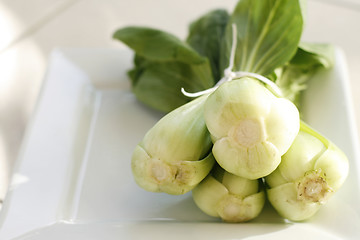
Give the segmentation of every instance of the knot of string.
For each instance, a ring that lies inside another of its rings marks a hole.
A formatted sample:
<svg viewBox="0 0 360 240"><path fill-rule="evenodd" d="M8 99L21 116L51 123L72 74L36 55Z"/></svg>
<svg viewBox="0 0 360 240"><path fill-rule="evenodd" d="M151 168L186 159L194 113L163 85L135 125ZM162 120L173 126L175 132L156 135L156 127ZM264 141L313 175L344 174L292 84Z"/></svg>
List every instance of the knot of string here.
<svg viewBox="0 0 360 240"><path fill-rule="evenodd" d="M264 83L269 87L273 94L274 94L279 97L283 97L281 90L274 82L263 76L259 74L250 72L242 71L237 71L235 72L232 70L234 66L235 57L237 42L237 31L236 24L232 24L232 43L229 61L229 66L225 69L224 70L224 76L218 81L214 87L201 91L193 93L186 92L184 88L181 88L181 91L185 96L190 97L197 97L210 93L214 91L221 85L226 82L227 82L244 77L251 77L256 79Z"/></svg>

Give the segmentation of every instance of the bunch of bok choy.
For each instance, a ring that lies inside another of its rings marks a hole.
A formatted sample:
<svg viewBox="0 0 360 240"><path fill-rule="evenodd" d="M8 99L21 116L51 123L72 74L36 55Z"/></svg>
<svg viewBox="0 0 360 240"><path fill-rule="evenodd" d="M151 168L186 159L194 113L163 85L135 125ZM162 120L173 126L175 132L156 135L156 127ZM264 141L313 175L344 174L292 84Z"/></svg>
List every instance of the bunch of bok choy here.
<svg viewBox="0 0 360 240"><path fill-rule="evenodd" d="M307 81L320 69L332 68L333 58L331 45L300 42L303 26L303 0L240 0L231 14L222 9L212 11L191 23L186 41L163 31L146 27L133 26L122 28L114 33L114 38L123 42L135 52L134 68L129 71L133 91L139 100L150 107L167 113L144 137L135 148L131 162L133 175L138 185L148 191L182 194L192 190L194 202L206 214L220 218L227 222L242 222L251 220L259 215L267 198L280 215L290 220L299 221L310 218L343 184L348 174L348 160L340 149L301 120L301 92L306 89Z"/></svg>

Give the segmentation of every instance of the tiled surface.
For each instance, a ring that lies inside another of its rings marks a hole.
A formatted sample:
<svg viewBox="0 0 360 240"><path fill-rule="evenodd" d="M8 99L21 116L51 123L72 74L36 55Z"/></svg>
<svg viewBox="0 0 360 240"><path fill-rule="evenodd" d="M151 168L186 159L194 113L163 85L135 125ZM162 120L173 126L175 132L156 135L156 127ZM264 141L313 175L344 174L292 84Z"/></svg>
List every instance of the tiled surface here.
<svg viewBox="0 0 360 240"><path fill-rule="evenodd" d="M116 28L130 24L147 25L171 32L181 37L185 36L188 23L200 14L212 9L221 7L231 9L237 1L206 0L198 1L189 0L177 1L158 0L154 1L138 0L105 0L101 1L95 0L2 0L0 4L0 199L5 195L10 172L17 157L25 129L35 105L36 100L45 73L48 57L52 49L59 47L106 47L119 48L123 46L110 38ZM360 0L308 0L308 19L303 38L308 41L329 42L337 45L344 49L348 61L353 97L354 108L356 112L358 127L360 127L360 97L358 93L360 86L360 47L358 41L360 37L358 23L360 23ZM154 15L154 9L167 9L162 15Z"/></svg>

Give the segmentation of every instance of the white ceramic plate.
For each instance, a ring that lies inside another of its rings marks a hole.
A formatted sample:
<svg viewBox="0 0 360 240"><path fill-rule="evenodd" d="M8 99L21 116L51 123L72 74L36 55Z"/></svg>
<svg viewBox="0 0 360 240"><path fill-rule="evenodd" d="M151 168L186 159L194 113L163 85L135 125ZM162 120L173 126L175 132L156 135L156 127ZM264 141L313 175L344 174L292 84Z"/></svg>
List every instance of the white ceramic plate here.
<svg viewBox="0 0 360 240"><path fill-rule="evenodd" d="M53 52L46 77L36 110L28 129L10 190L5 201L0 220L0 239L54 240L61 239L185 239L356 239L360 234L359 152L352 109L350 105L348 80L344 56L340 50L336 51L337 62L332 72L318 74L306 93L304 101L304 118L314 127L342 148L349 158L351 167L349 176L344 186L314 218L304 223L293 223L282 220L270 206L266 206L261 215L254 221L243 224L227 224L207 216L197 209L189 194L178 196L146 192L138 187L133 180L130 169L130 159L132 151L148 129L159 119L160 114L150 110L138 103L131 92L125 71L131 67L132 55L129 51L109 49L59 49Z"/></svg>

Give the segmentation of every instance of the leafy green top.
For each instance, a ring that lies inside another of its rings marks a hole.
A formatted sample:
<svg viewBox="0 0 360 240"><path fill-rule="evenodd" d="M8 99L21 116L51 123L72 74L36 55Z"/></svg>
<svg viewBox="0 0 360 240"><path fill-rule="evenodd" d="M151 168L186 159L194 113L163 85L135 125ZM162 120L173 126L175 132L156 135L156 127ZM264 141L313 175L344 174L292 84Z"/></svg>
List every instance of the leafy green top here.
<svg viewBox="0 0 360 240"><path fill-rule="evenodd" d="M145 27L127 27L117 30L112 37L121 41L135 51L134 68L128 72L132 82L133 91L139 100L151 107L167 113L191 100L180 92L182 87L189 92L196 92L210 88L223 76L224 69L229 66L229 60L232 43L232 31L231 27L235 22L237 29L237 45L235 55L234 71L243 71L256 73L272 79L282 90L285 96L299 105L299 94L305 87L309 77L321 67L328 68L332 66L332 48L328 45L300 43L303 23L304 0L239 0L231 16L223 9L214 10L202 16L190 24L188 38L184 41L171 34L163 31Z"/></svg>

